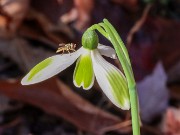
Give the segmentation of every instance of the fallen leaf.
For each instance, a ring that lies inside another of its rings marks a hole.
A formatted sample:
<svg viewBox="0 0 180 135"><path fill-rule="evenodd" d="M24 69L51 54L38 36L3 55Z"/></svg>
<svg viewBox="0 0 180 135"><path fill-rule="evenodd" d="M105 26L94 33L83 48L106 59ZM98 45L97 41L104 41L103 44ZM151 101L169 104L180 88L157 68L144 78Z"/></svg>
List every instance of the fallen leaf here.
<svg viewBox="0 0 180 135"><path fill-rule="evenodd" d="M51 23L45 15L36 11L31 9L28 13L26 17L25 21L20 28L19 31L20 36L32 39L37 41L41 41L47 44L51 47L57 49L59 43L63 43L67 41L65 40L71 40L74 38L74 34L72 30L69 27L62 23L55 24Z"/></svg>
<svg viewBox="0 0 180 135"><path fill-rule="evenodd" d="M180 95L179 91L180 69L180 48L179 44L180 40L179 36L180 34L180 24L178 21L167 19L158 18L155 20L157 28L157 32L159 35L159 37L156 43L155 44L156 54L161 60L163 64L168 77L167 82L168 86L170 90L171 98L180 100L179 99Z"/></svg>
<svg viewBox="0 0 180 135"><path fill-rule="evenodd" d="M162 61L166 71L168 71L179 62L180 54L180 48L179 44L180 40L179 36L180 34L180 24L179 22L174 20L170 20L159 18L155 19L157 20L153 20L156 24L157 28L157 32L159 35L159 37L155 45L156 47L157 54L158 56Z"/></svg>
<svg viewBox="0 0 180 135"><path fill-rule="evenodd" d="M179 100L180 98L180 84L179 86L180 82L180 70L179 72L180 66L180 61L178 61L175 65L171 66L169 70L168 71L168 81L167 79L168 86L170 90L171 99L174 99Z"/></svg>
<svg viewBox="0 0 180 135"><path fill-rule="evenodd" d="M180 80L180 70L179 72L180 66L180 61L177 61L175 65L171 66L169 70L168 71L168 84L171 85L175 84L179 84Z"/></svg>
<svg viewBox="0 0 180 135"><path fill-rule="evenodd" d="M14 106L9 103L10 101L10 99L5 96L4 96L0 94L0 113L4 113L3 112L12 110L16 110L22 107L20 104L19 104L15 106Z"/></svg>
<svg viewBox="0 0 180 135"><path fill-rule="evenodd" d="M0 24L0 37L7 38L14 36L15 33L18 28L22 22L29 8L29 0L1 0L0 3L1 10L0 19L2 22Z"/></svg>
<svg viewBox="0 0 180 135"><path fill-rule="evenodd" d="M58 23L59 19L60 16L65 13L69 11L73 6L73 0L49 0L43 1L31 0L31 6L32 8L46 16L51 22L55 24Z"/></svg>
<svg viewBox="0 0 180 135"><path fill-rule="evenodd" d="M113 2L119 4L129 10L137 10L138 2L137 0L110 0Z"/></svg>
<svg viewBox="0 0 180 135"><path fill-rule="evenodd" d="M151 4L150 4L146 6L143 12L142 16L134 25L131 29L129 33L128 32L127 41L127 47L129 48L133 39L135 33L139 30L140 30L140 29L145 22L147 18L147 16L152 6Z"/></svg>
<svg viewBox="0 0 180 135"><path fill-rule="evenodd" d="M175 99L175 100L179 101L180 97L180 85L178 84L175 85L175 84L172 85L167 87L170 89L170 97L171 99Z"/></svg>
<svg viewBox="0 0 180 135"><path fill-rule="evenodd" d="M99 135L104 134L105 130L104 129L110 126L115 125L123 121L119 119L119 118L94 106L76 94L68 87L62 82L57 79L58 78L54 78L42 83L38 84L29 86L23 86L18 82L20 81L1 81L0 84L0 93L12 99L16 100L33 105L40 108L46 112L52 115L58 116L63 118L77 126L78 128L79 129L93 133ZM122 132L127 128L122 128L124 129L116 129L116 132Z"/></svg>
<svg viewBox="0 0 180 135"><path fill-rule="evenodd" d="M24 39L15 37L10 40L2 39L0 41L1 45L0 50L0 54L3 56L8 58L17 64L22 71L26 72L28 71L35 65L39 62L48 57L53 55L53 53L42 48L33 47L25 40Z"/></svg>
<svg viewBox="0 0 180 135"><path fill-rule="evenodd" d="M22 119L19 117L15 118L17 119L12 120L12 121L2 125L1 123L0 128L0 135L1 135L5 134L3 132L7 130L9 130L7 129L15 126L16 126L21 123L22 123Z"/></svg>
<svg viewBox="0 0 180 135"><path fill-rule="evenodd" d="M61 21L65 23L69 23L73 21L75 21L75 28L80 31L84 31L87 27L88 26L90 25L91 13L94 7L94 0L74 0L74 5L75 5L73 9L68 13L64 14L60 19Z"/></svg>

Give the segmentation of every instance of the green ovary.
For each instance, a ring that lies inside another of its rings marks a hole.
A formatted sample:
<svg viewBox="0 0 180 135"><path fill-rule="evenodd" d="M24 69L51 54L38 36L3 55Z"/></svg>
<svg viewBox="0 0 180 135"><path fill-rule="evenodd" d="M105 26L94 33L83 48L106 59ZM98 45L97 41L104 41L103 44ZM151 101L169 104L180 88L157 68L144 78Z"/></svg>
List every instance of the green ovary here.
<svg viewBox="0 0 180 135"><path fill-rule="evenodd" d="M75 85L79 86L77 87L83 86L84 89L90 89L90 87L91 87L94 80L94 75L93 71L92 62L90 54L90 52L87 54L85 54L81 55L76 64L76 67L74 73L74 81Z"/></svg>

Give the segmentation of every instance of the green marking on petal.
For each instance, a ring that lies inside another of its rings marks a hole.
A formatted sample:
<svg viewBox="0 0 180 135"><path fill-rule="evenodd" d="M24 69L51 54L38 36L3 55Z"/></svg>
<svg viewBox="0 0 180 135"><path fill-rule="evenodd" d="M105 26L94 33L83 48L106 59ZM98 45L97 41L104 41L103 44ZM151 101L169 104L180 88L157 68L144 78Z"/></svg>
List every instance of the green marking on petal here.
<svg viewBox="0 0 180 135"><path fill-rule="evenodd" d="M90 51L88 51L87 54L82 54L79 58L76 64L76 69L75 67L74 75L73 77L75 86L79 87L83 86L83 89L90 89L92 86L94 82L94 75L93 71L92 62L91 58Z"/></svg>
<svg viewBox="0 0 180 135"><path fill-rule="evenodd" d="M130 96L129 98L129 93L128 89L127 82L122 74L121 75L118 71L114 70L113 71L108 73L107 77L112 88L112 93L116 101L120 104L122 108L129 108L130 105L129 104Z"/></svg>
<svg viewBox="0 0 180 135"><path fill-rule="evenodd" d="M37 74L42 70L51 64L53 59L51 58L47 58L49 59L46 59L38 64L29 72L29 76L27 80L27 81L31 81L36 74Z"/></svg>

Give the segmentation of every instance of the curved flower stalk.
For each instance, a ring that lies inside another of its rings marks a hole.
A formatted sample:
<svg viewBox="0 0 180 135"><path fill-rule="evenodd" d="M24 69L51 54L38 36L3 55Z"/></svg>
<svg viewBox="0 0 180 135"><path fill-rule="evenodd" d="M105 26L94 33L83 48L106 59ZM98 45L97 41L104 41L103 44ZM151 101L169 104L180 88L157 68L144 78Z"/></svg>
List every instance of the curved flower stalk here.
<svg viewBox="0 0 180 135"><path fill-rule="evenodd" d="M73 82L76 87L81 87L86 90L90 89L93 86L95 78L103 91L106 95L111 101L114 104L118 107L123 108L121 109L127 110L130 108L129 95L127 81L126 79L119 69L118 69L113 65L106 61L101 55L103 55L112 58L116 58L115 50L110 47L99 44L97 43L99 42L97 34L92 30L87 30L83 35L82 40L82 44L83 46L75 52L74 52L70 54L56 55L48 58L36 65L21 81L22 85L26 85L33 84L43 81L59 73L71 65L77 60L76 65L73 76Z"/></svg>
<svg viewBox="0 0 180 135"><path fill-rule="evenodd" d="M131 111L132 119L133 135L140 135L140 121L138 103L138 98L136 89L136 85L132 69L131 64L129 57L128 52L124 44L119 35L115 29L110 22L106 19L105 20L104 18L103 23L95 24L88 29L91 30L97 30L106 38L111 42L114 47L117 54L119 60L121 64L125 74L125 76L127 80L129 92L130 97Z"/></svg>

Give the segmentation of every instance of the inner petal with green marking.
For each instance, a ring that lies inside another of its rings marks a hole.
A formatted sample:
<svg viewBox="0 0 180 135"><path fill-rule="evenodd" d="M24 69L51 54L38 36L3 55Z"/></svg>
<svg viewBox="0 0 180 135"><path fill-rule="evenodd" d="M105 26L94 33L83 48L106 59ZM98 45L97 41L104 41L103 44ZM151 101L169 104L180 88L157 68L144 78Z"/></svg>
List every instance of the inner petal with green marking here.
<svg viewBox="0 0 180 135"><path fill-rule="evenodd" d="M78 58L78 60L76 64L76 66L73 77L74 83L74 85L77 87L81 87L82 85L83 89L87 90L91 88L93 86L94 82L94 76L92 62L91 55L91 51L86 49L85 49L84 53Z"/></svg>
<svg viewBox="0 0 180 135"><path fill-rule="evenodd" d="M120 105L123 106L129 106L129 94L128 90L127 81L126 81L124 76L116 70L111 69L111 71L110 69L107 75L107 78L109 82L111 87L112 93L116 101L119 102Z"/></svg>
<svg viewBox="0 0 180 135"><path fill-rule="evenodd" d="M94 50L93 52L92 50L92 55L91 55L93 63L93 68L95 75L97 81L99 85L107 97L111 100L113 104L125 110L128 110L130 107L129 97L129 93L127 85L127 82L124 76L119 69L105 60L100 54L98 50Z"/></svg>

